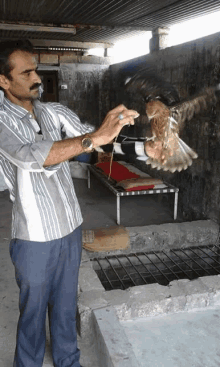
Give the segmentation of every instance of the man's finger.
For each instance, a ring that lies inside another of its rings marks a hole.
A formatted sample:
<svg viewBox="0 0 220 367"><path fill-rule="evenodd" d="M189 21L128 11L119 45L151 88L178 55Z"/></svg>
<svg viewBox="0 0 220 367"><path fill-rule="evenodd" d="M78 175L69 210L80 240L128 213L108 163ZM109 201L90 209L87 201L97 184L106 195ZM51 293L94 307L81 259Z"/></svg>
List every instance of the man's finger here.
<svg viewBox="0 0 220 367"><path fill-rule="evenodd" d="M137 111L133 110L127 110L123 113L125 116L125 118L128 117L136 118L140 116L140 115Z"/></svg>
<svg viewBox="0 0 220 367"><path fill-rule="evenodd" d="M125 111L128 109L122 104L116 107L110 111L109 110L109 114L122 113L120 112Z"/></svg>
<svg viewBox="0 0 220 367"><path fill-rule="evenodd" d="M115 115L115 118L120 120L121 121L123 122L121 123L125 123L125 121L123 120L132 121L139 116L139 113L137 111L131 110L125 110L127 111L122 111L122 113L118 114Z"/></svg>
<svg viewBox="0 0 220 367"><path fill-rule="evenodd" d="M128 125L134 125L135 123L134 118L136 117L132 116L129 116L122 119L120 119L118 120L119 124L123 126Z"/></svg>

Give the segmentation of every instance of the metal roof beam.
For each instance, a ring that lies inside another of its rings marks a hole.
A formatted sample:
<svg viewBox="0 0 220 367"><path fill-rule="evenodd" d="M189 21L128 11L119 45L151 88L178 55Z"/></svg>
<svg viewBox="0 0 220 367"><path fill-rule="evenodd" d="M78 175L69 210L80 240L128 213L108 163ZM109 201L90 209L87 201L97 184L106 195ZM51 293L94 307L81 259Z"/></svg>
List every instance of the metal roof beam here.
<svg viewBox="0 0 220 367"><path fill-rule="evenodd" d="M108 30L112 30L121 29L129 31L139 30L142 31L150 31L153 29L148 26L139 26L133 25L131 26L126 24L112 25L104 25L82 24L76 24L72 25L68 24L63 24L59 27L52 24L35 23L19 22L13 23L7 22L7 23L0 21L0 29L5 30L10 30L14 31L18 30L23 31L48 32L69 33L76 34L76 29L87 29Z"/></svg>
<svg viewBox="0 0 220 367"><path fill-rule="evenodd" d="M63 33L67 33L76 34L76 28L72 26L63 26L57 27L52 25L34 24L29 24L21 23L23 24L7 23L0 23L0 29L4 30L17 31L21 31L40 32L50 32Z"/></svg>
<svg viewBox="0 0 220 367"><path fill-rule="evenodd" d="M115 30L120 29L128 31L132 31L136 30L141 31L151 31L152 29L151 27L147 26L136 26L135 24L131 25L128 25L124 23L125 24L109 25L96 25L88 24L90 25L84 24L75 24L73 25L77 28L75 29L88 29L107 30Z"/></svg>
<svg viewBox="0 0 220 367"><path fill-rule="evenodd" d="M97 48L109 48L113 47L113 44L107 43L97 43L83 42L69 41L55 40L35 39L30 39L30 40L35 47L59 47L80 48L84 49Z"/></svg>

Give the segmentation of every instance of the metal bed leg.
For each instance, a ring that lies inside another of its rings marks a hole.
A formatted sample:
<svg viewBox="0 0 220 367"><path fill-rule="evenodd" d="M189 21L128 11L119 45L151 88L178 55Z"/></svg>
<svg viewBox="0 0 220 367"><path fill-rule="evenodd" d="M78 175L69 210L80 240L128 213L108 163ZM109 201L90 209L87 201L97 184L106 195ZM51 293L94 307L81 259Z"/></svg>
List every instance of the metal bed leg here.
<svg viewBox="0 0 220 367"><path fill-rule="evenodd" d="M117 196L116 201L117 199L117 224L120 225L120 196Z"/></svg>
<svg viewBox="0 0 220 367"><path fill-rule="evenodd" d="M90 176L90 172L89 168L87 168L88 180L88 187L90 190L90 179L91 181Z"/></svg>
<svg viewBox="0 0 220 367"><path fill-rule="evenodd" d="M178 192L175 192L174 207L174 220L178 219L177 218L177 214L178 200Z"/></svg>

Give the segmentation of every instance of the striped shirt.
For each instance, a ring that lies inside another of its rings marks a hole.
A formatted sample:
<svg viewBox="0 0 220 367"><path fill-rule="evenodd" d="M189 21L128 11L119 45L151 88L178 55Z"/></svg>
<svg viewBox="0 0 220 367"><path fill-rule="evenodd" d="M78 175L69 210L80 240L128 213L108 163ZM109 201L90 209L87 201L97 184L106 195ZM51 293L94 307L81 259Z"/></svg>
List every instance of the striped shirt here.
<svg viewBox="0 0 220 367"><path fill-rule="evenodd" d="M48 167L42 167L54 142L67 138L79 136L94 130L92 126L81 123L77 115L69 109L58 103L42 103L38 100L34 101L34 112L37 120L24 108L14 104L4 97L4 93L0 90L0 169L10 193L10 197L13 203L11 237L24 240L44 242L64 237L70 233L82 223L82 217L72 180L68 161Z"/></svg>

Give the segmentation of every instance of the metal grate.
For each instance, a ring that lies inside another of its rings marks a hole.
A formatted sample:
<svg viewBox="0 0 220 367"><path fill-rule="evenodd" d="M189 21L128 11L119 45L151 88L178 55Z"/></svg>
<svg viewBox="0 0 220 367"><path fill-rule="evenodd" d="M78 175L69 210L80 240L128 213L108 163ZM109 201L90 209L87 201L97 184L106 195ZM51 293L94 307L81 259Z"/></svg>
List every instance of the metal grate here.
<svg viewBox="0 0 220 367"><path fill-rule="evenodd" d="M172 280L185 279L191 280L199 277L220 274L220 248L217 246L210 245L208 246L196 247L184 249L171 250L168 252L163 251L159 252L152 251L148 253L144 252L110 256L102 258L96 258L92 259L94 268L105 290L120 289L126 289L133 286L156 283L163 285L168 285Z"/></svg>

